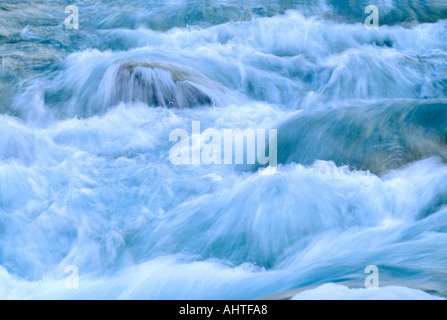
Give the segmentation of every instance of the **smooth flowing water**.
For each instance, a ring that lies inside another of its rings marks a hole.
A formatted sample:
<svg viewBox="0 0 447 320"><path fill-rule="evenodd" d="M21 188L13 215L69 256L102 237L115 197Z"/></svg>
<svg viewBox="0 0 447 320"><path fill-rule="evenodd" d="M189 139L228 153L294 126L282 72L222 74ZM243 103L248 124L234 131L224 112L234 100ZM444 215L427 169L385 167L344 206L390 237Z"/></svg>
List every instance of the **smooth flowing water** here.
<svg viewBox="0 0 447 320"><path fill-rule="evenodd" d="M255 299L295 290L296 298L429 298L447 297L447 1L313 1L87 0L80 2L55 0L41 1L1 0L0 13L0 298L185 299ZM239 168L235 165L174 165L170 159L170 132L180 128L190 132L193 121L200 121L202 129L278 129L278 172L263 176L255 166ZM366 266L377 265L382 295L364 289ZM364 26L366 6L372 4L379 8L380 28L370 30ZM79 10L79 29L66 29L66 5L76 5ZM67 280L73 267L79 272L79 289L67 288Z"/></svg>

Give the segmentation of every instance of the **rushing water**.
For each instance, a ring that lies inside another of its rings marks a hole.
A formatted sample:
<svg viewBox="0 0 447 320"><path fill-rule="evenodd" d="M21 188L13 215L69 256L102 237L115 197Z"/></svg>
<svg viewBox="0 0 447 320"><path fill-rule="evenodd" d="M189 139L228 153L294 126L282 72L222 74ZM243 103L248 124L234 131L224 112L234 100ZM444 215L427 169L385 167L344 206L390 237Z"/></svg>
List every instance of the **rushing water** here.
<svg viewBox="0 0 447 320"><path fill-rule="evenodd" d="M447 297L447 1L335 1L275 1L125 0L45 1L1 0L0 11L0 298L38 298L253 299L267 296L288 297L306 289L295 298L422 298ZM200 121L203 129L278 129L278 169L274 175L261 175L256 169L226 165L174 165L170 160L170 132L179 128L191 132L192 121ZM364 288L366 266L378 266L383 296L353 288ZM366 29L364 8L371 3L379 6L380 29ZM67 2L79 7L79 29L65 28ZM79 272L79 290L66 289L66 266L75 266Z"/></svg>

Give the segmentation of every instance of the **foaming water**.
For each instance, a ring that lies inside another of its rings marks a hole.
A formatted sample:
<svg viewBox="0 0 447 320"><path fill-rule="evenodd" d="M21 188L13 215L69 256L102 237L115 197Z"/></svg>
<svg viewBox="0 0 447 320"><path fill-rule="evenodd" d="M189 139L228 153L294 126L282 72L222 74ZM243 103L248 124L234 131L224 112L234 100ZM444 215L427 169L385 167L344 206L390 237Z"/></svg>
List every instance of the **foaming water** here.
<svg viewBox="0 0 447 320"><path fill-rule="evenodd" d="M63 28L65 3L53 0L39 6L17 1L0 4L0 26L0 112L0 298L211 299L255 299L293 290L296 299L336 297L374 299L378 296L358 288L364 286L366 265L379 266L382 297L408 299L446 297L447 184L446 141L447 58L445 4L435 1L421 1L417 7L406 1L372 1L383 13L379 30L366 30L363 1L348 6L339 1L236 1L132 1L85 1L80 5L81 25L78 31ZM173 165L168 157L173 144L169 139L171 131L182 128L190 134L192 121L200 121L202 129L278 129L278 169L273 176L231 165ZM66 266L77 266L80 277L78 291L65 288ZM328 283L343 283L333 288Z"/></svg>

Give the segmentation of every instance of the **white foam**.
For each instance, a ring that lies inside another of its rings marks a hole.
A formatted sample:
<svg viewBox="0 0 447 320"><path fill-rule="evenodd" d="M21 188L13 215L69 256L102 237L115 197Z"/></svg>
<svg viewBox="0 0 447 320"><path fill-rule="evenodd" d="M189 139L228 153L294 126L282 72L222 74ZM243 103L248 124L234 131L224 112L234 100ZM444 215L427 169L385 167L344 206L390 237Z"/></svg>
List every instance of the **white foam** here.
<svg viewBox="0 0 447 320"><path fill-rule="evenodd" d="M354 289L341 285L330 283L317 287L317 288L304 291L294 296L291 300L444 300L444 298L428 294L420 290L413 289L404 287L392 286L375 289L368 289L362 288L358 289Z"/></svg>

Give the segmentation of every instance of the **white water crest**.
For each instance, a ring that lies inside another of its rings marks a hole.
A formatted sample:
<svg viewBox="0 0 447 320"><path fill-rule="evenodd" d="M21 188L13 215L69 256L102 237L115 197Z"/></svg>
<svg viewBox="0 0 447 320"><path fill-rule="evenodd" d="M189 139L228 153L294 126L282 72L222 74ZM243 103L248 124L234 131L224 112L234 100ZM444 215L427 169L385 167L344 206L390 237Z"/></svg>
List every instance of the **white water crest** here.
<svg viewBox="0 0 447 320"><path fill-rule="evenodd" d="M339 1L165 1L84 1L79 4L79 30L67 30L64 26L66 2L53 0L30 6L27 1L7 1L0 6L0 299L258 299L300 289L288 299L427 299L447 296L447 147L447 7L443 1L420 1L420 6L411 6L405 1L359 1L350 7ZM278 129L278 166L275 174L264 176L257 166L221 165L174 165L170 160L170 132L180 128L191 134L191 124L198 120L204 129L263 130ZM366 29L364 8L370 3L379 6L381 21L379 29ZM377 292L364 289L366 266L378 266L381 287ZM66 286L68 265L79 271L79 288L70 290Z"/></svg>

